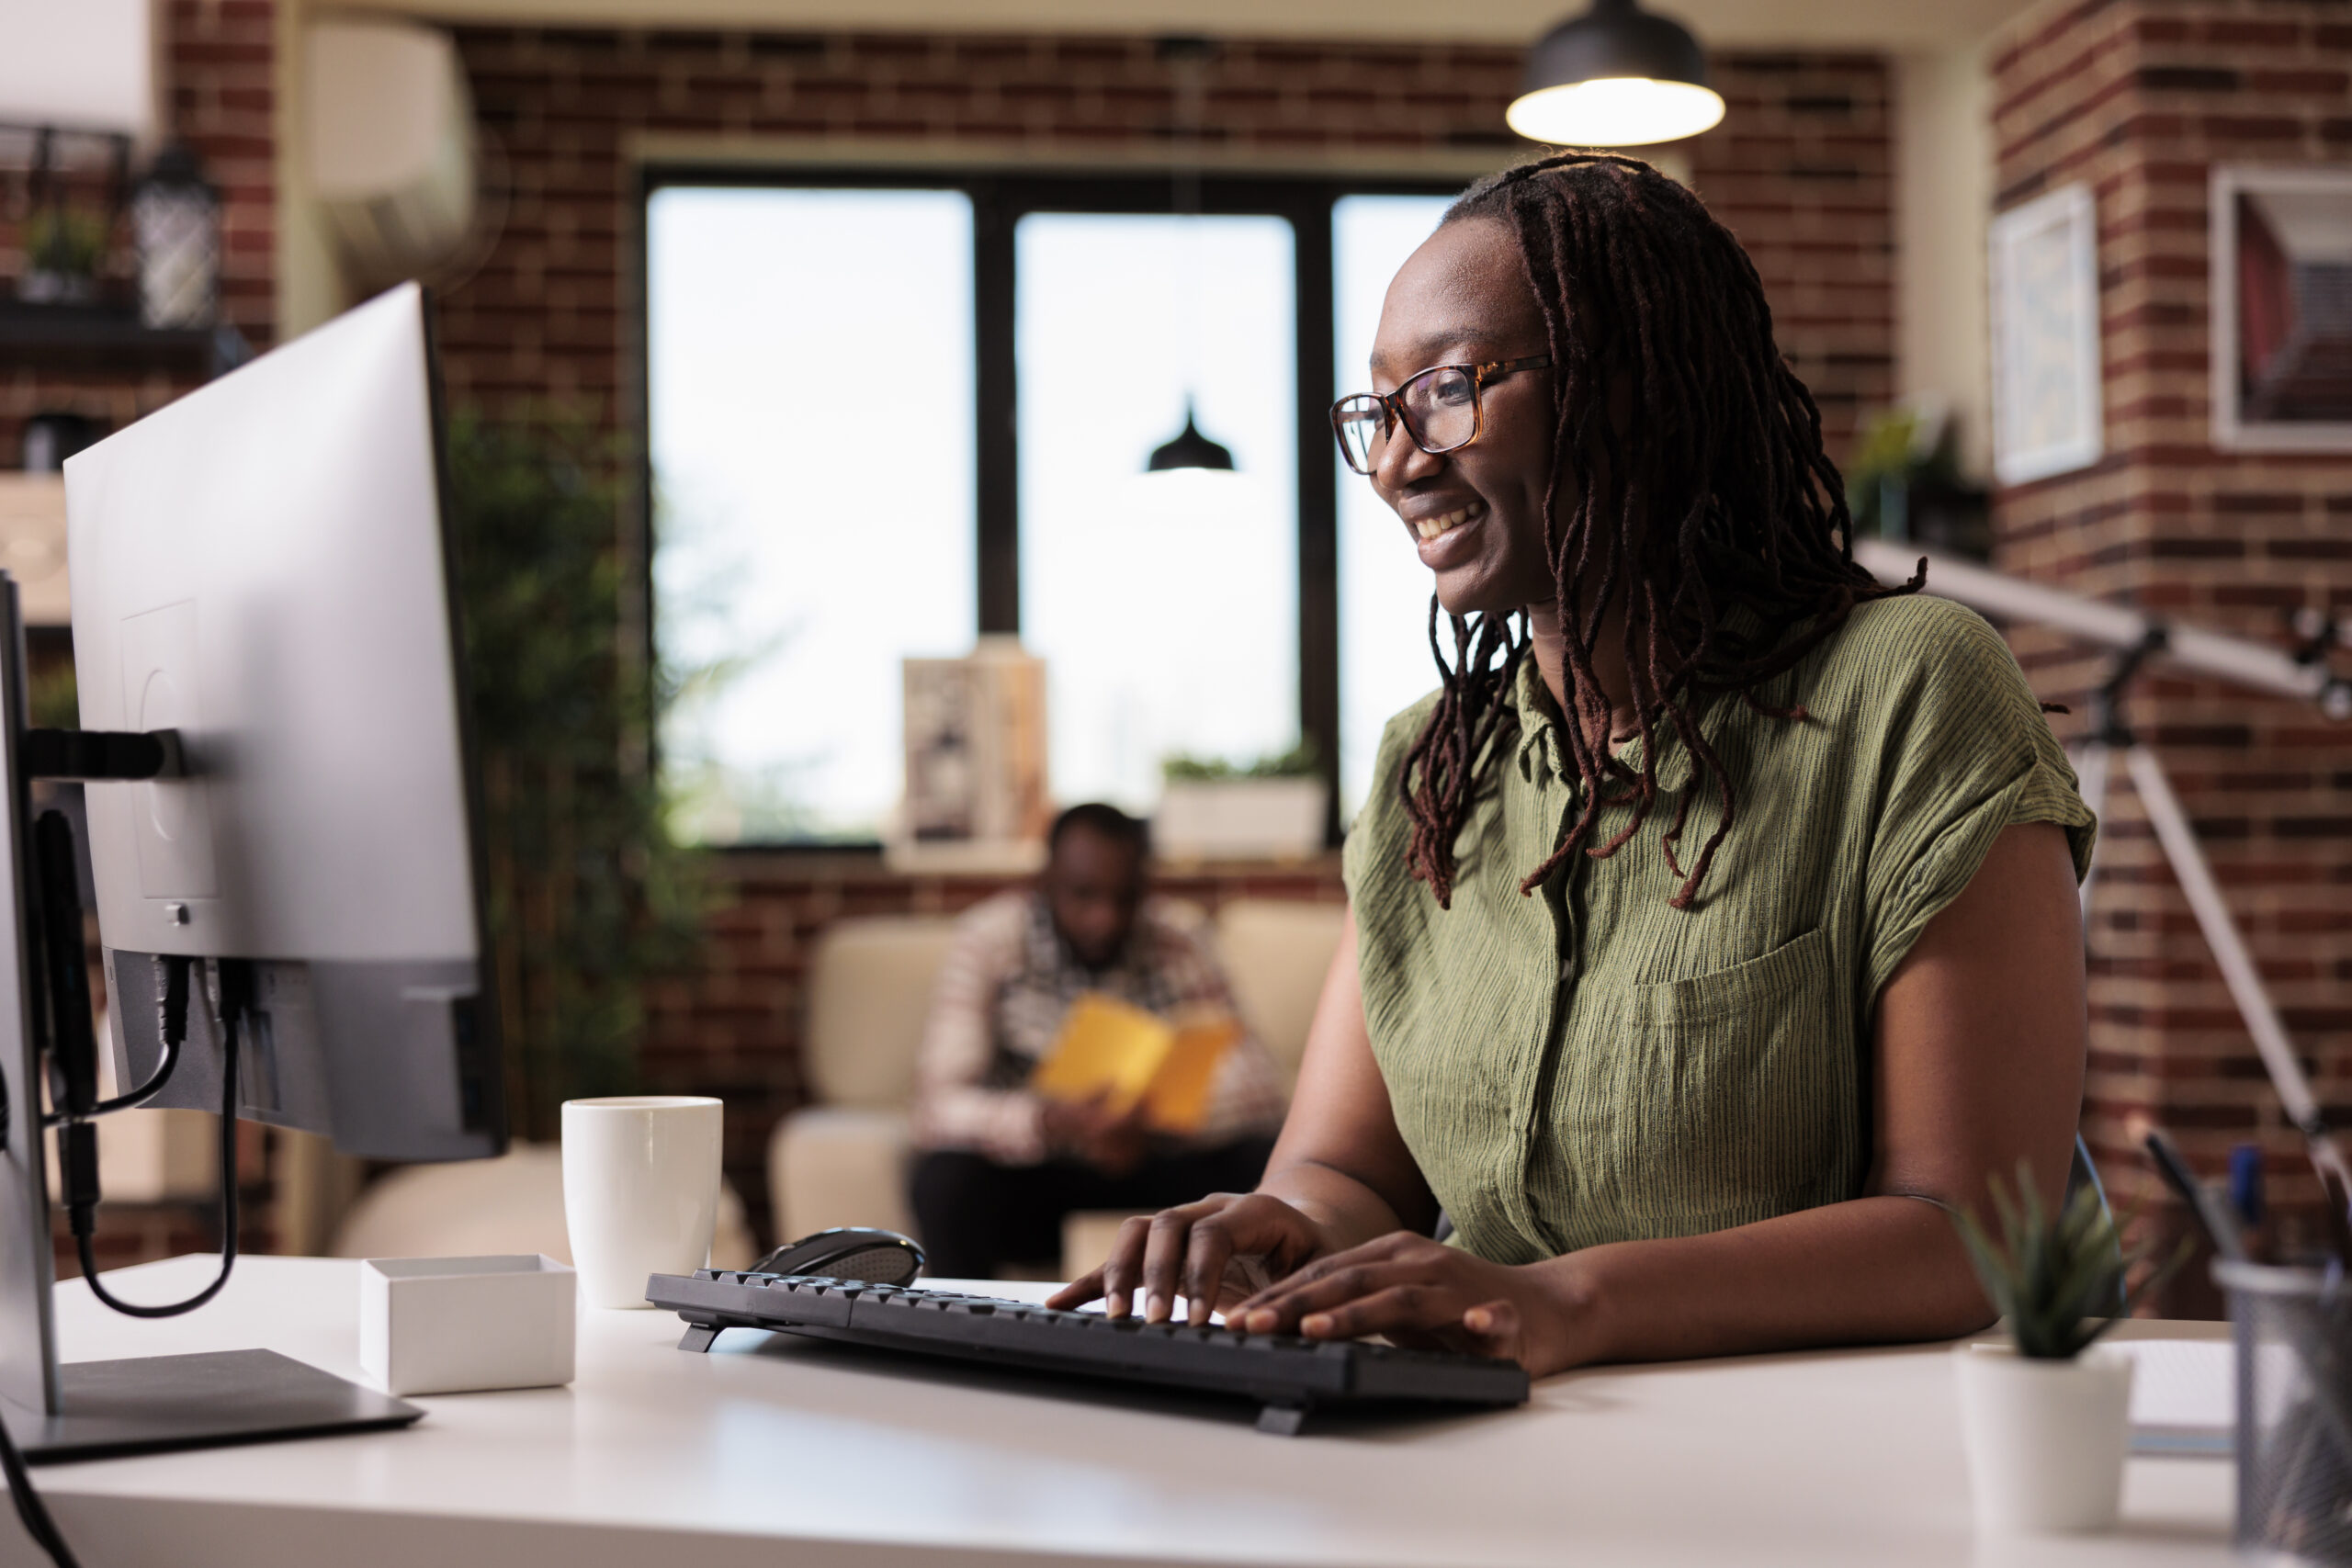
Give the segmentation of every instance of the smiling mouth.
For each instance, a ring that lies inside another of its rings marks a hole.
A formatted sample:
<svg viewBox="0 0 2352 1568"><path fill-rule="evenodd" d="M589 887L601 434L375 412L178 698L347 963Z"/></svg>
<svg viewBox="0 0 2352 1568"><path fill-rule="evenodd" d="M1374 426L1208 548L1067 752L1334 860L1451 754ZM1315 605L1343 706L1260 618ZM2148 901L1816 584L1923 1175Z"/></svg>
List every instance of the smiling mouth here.
<svg viewBox="0 0 2352 1568"><path fill-rule="evenodd" d="M1477 520L1484 515L1486 509L1483 502L1475 502L1445 513L1419 520L1410 525L1421 541L1433 540L1454 528Z"/></svg>

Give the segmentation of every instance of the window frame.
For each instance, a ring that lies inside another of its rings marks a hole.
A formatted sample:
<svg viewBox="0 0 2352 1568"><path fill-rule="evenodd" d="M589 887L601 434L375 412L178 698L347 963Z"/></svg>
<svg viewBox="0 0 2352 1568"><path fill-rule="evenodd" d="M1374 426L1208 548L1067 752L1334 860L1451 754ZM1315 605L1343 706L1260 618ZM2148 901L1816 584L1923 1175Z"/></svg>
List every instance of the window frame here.
<svg viewBox="0 0 2352 1568"><path fill-rule="evenodd" d="M980 635L1020 632L1020 561L1014 237L1019 220L1032 213L1165 214L1178 210L1178 172L1170 169L1062 171L1003 166L953 167L817 163L786 165L677 160L643 164L637 168L633 413L639 457L632 582L649 670L658 650L650 574L655 543L650 442L647 217L651 197L666 187L955 190L972 202L977 626ZM1325 845L1339 845L1340 735L1337 457L1329 430L1336 352L1334 210L1342 197L1371 195L1448 196L1460 192L1462 180L1430 176L1204 170L1197 176L1197 209L1204 216L1274 216L1289 220L1294 234L1297 470L1297 702L1302 739L1313 746L1327 793ZM879 852L881 844L772 840L710 847L722 853Z"/></svg>

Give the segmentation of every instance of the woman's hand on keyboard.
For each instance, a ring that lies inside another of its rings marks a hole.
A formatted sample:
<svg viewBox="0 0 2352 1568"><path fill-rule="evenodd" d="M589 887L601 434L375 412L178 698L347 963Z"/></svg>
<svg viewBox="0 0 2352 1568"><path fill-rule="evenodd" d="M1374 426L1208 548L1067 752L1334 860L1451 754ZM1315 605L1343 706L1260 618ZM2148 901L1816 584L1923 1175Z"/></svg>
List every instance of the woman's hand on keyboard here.
<svg viewBox="0 0 2352 1568"><path fill-rule="evenodd" d="M1144 1316L1154 1323L1169 1319L1179 1293L1186 1298L1190 1322L1205 1325L1213 1309L1228 1307L1336 1248L1327 1230L1295 1206L1269 1194L1218 1194L1148 1217L1126 1219L1104 1263L1051 1296L1048 1305L1067 1309L1102 1298L1112 1316L1125 1316L1139 1294Z"/></svg>
<svg viewBox="0 0 2352 1568"><path fill-rule="evenodd" d="M1495 1263L1410 1232L1398 1231L1357 1247L1315 1259L1227 1310L1227 1325L1253 1333L1289 1333L1319 1339L1352 1339L1378 1334L1407 1348L1439 1348L1519 1360L1532 1375L1542 1375L1578 1360L1557 1330L1577 1315L1558 1299L1559 1269L1517 1268Z"/></svg>

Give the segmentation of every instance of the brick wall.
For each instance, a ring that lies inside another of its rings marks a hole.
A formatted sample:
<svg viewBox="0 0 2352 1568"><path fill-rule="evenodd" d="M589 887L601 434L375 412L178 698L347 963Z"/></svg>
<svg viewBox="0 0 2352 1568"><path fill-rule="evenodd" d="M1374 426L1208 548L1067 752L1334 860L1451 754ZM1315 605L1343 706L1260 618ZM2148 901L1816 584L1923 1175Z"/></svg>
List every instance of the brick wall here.
<svg viewBox="0 0 2352 1568"><path fill-rule="evenodd" d="M621 417L634 330L628 305L636 231L628 145L634 134L929 139L967 159L977 148L1084 155L1166 147L1174 132L1174 81L1149 39L659 33L469 29L458 35L482 122L510 169L512 205L502 239L479 274L445 298L438 326L451 396L496 407L559 397ZM1888 71L1875 56L1730 55L1714 62L1729 109L1723 128L1689 144L1696 185L1753 254L1777 312L1782 346L1821 400L1833 454L1842 456L1858 419L1891 397L1893 333ZM1520 51L1458 47L1359 47L1239 40L1224 45L1206 69L1204 140L1213 148L1276 157L1488 150L1498 166L1522 147L1501 125L1522 69Z"/></svg>
<svg viewBox="0 0 2352 1568"><path fill-rule="evenodd" d="M1995 62L2000 207L2080 181L2098 201L2107 456L2091 468L2003 491L1996 499L1997 564L2069 589L2159 610L2217 630L2282 644L2294 607L2352 605L2352 458L2216 452L2208 426L2208 169L2220 161L2284 164L2352 162L2352 17L2330 0L2124 0L2043 6L2022 22ZM2129 714L2170 770L2288 1024L2334 1115L2344 1120L2352 1069L2352 729L2325 723L2311 707L2161 672L2141 684ZM2262 1143L2280 1196L2310 1214L2317 1190L2135 798L2119 786L2108 811L2102 890L2092 915L2093 1054L2085 1127L2105 1167L2128 1190L2154 1189L2137 1150L2139 1123L2150 1117L2171 1129L2200 1169L2217 1175L2235 1142ZM2014 637L2043 695L2075 703L2074 729L2102 662L2041 632ZM2211 1304L2200 1269L2184 1270L2175 1306Z"/></svg>
<svg viewBox="0 0 2352 1568"><path fill-rule="evenodd" d="M276 172L275 167L275 0L171 0L168 28L172 122L175 133L197 148L224 201L221 314L258 348L267 348L275 331Z"/></svg>
<svg viewBox="0 0 2352 1568"><path fill-rule="evenodd" d="M221 313L258 349L273 341L275 310L274 0L173 0L167 8L166 62L171 131L195 147L223 199ZM191 355L143 366L125 355L104 362L46 354L0 361L0 468L17 465L23 421L35 412L63 412L96 416L118 429L191 389L203 373ZM17 176L10 175L0 209L0 290L13 295L23 261L17 229L21 191ZM117 225L111 271L126 297L131 267L128 220ZM104 194L95 183L83 183L82 198L100 202Z"/></svg>

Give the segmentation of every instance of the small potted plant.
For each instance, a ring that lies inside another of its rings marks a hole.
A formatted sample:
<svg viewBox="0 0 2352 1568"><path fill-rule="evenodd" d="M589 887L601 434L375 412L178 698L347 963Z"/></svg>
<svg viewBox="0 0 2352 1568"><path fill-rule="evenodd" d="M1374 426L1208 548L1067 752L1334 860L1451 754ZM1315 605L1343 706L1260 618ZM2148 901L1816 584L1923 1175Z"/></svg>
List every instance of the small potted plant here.
<svg viewBox="0 0 2352 1568"><path fill-rule="evenodd" d="M2076 1531L2109 1529L2115 1521L2130 1429L2131 1359L2096 1342L2133 1308L2178 1260L2177 1256L2127 1291L2126 1277L2144 1254L2121 1246L2116 1224L2094 1185L2084 1183L2055 1211L2045 1206L2026 1166L2020 1163L2014 1200L1996 1176L1988 1182L2000 1233L1997 1239L1972 1214L1955 1210L1954 1219L1980 1281L2005 1321L2011 1343L1962 1346L1954 1352L1963 1433L1978 1522L1986 1529L2014 1531Z"/></svg>
<svg viewBox="0 0 2352 1568"><path fill-rule="evenodd" d="M18 283L18 297L29 303L88 305L96 302L98 293L97 274L105 254L110 225L106 217L59 203L40 207L26 219L23 231L27 267Z"/></svg>
<svg viewBox="0 0 2352 1568"><path fill-rule="evenodd" d="M1303 742L1290 750L1243 763L1174 755L1163 762L1163 795L1152 820L1156 849L1171 859L1264 858L1293 860L1309 857L1323 847L1328 795L1311 742Z"/></svg>

